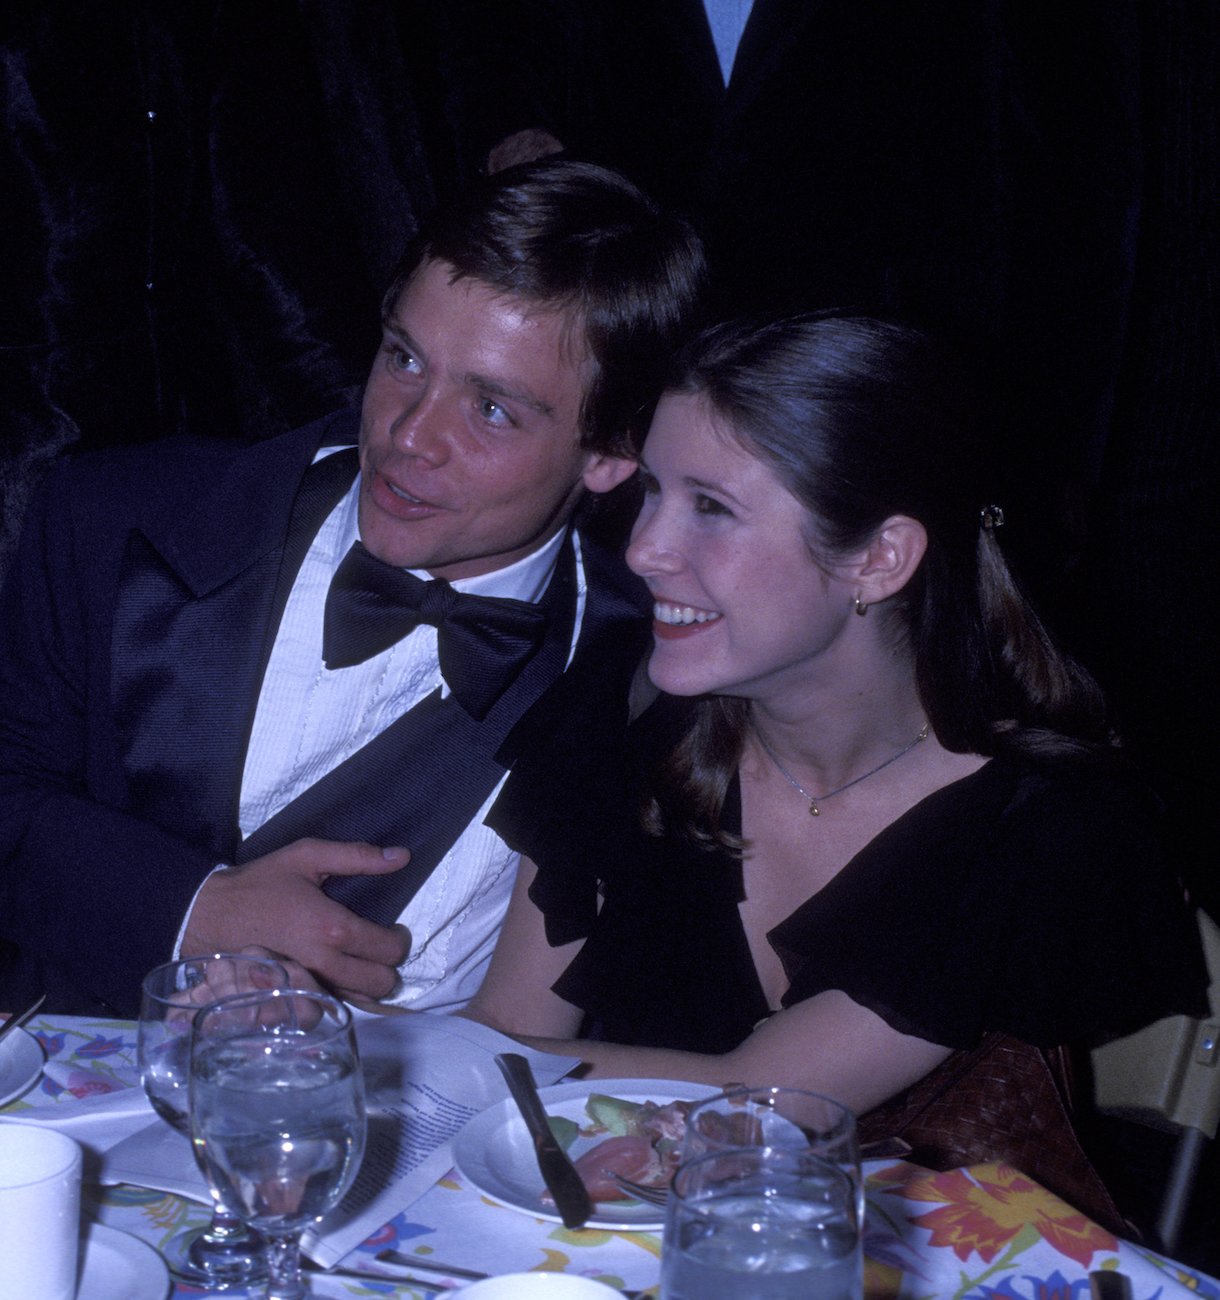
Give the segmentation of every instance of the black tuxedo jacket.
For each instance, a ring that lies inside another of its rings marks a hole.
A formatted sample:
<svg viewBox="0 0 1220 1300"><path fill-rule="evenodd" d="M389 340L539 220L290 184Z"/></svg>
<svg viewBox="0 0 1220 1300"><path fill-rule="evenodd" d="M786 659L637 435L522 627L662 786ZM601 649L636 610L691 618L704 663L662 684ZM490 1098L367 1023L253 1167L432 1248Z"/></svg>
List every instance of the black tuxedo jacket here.
<svg viewBox="0 0 1220 1300"><path fill-rule="evenodd" d="M59 1012L135 1014L142 974L169 955L184 912L205 874L238 853L240 782L264 665L278 620L275 595L288 522L297 488L319 445L355 441L357 416L346 413L251 447L171 443L124 450L68 464L50 476L32 510L0 607L0 933L19 946L20 960L0 980L0 1005L20 1005L25 992L46 986ZM509 734L498 756L505 765L568 714L626 709L627 686L646 639L641 588L612 556L582 538L589 592L581 638L572 665ZM395 770L362 771L362 798L347 809L347 837L412 845L411 828L397 812Z"/></svg>

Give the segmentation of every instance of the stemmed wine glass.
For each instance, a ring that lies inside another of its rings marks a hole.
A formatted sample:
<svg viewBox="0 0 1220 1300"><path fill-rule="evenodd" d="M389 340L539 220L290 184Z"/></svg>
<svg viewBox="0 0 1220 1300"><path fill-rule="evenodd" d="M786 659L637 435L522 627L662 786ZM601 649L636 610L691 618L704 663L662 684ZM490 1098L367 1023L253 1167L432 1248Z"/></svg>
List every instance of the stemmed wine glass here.
<svg viewBox="0 0 1220 1300"><path fill-rule="evenodd" d="M203 1007L223 997L286 984L285 969L272 959L243 954L218 954L167 962L144 977L138 1035L138 1059L143 1086L158 1116L189 1138L189 1058L192 1023ZM259 1280L267 1274L263 1242L216 1197L209 1226L181 1233L167 1244L163 1252L174 1274L218 1292Z"/></svg>
<svg viewBox="0 0 1220 1300"><path fill-rule="evenodd" d="M207 1008L195 1019L191 1054L191 1126L198 1159L215 1194L268 1239L268 1300L299 1300L307 1294L299 1266L300 1238L305 1229L335 1207L353 1182L364 1151L366 1124L363 1084L349 1009L340 1000L319 992L283 989L228 998Z"/></svg>

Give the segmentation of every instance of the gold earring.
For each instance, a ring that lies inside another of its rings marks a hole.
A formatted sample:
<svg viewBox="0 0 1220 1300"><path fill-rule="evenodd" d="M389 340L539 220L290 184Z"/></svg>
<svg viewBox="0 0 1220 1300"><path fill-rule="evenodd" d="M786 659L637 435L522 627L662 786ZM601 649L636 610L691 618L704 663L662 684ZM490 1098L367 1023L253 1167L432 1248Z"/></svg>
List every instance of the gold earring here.
<svg viewBox="0 0 1220 1300"><path fill-rule="evenodd" d="M855 613L861 617L865 616L869 607L868 604L864 603L859 595L856 595L854 603Z"/></svg>

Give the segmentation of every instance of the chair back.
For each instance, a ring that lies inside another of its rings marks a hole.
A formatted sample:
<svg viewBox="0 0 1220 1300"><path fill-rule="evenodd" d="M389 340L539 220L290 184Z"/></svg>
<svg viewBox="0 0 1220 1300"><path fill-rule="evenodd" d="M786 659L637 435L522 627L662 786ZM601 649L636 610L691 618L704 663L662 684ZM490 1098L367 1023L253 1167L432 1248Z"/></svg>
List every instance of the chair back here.
<svg viewBox="0 0 1220 1300"><path fill-rule="evenodd" d="M1209 1017L1198 1019L1186 1016L1165 1017L1134 1034L1093 1050L1092 1061L1096 1105L1100 1111L1179 1135L1164 1186L1155 1227L1159 1245L1169 1255L1175 1254L1195 1187L1204 1149L1220 1127L1220 928L1201 908L1197 914L1209 976Z"/></svg>
<svg viewBox="0 0 1220 1300"><path fill-rule="evenodd" d="M1181 1015L1164 1018L1133 1034L1093 1050L1091 1054L1096 1106L1105 1113L1171 1132L1194 1128L1212 1140L1220 1127L1220 927L1201 909L1197 914L1210 979L1209 996L1210 1016L1203 1020Z"/></svg>

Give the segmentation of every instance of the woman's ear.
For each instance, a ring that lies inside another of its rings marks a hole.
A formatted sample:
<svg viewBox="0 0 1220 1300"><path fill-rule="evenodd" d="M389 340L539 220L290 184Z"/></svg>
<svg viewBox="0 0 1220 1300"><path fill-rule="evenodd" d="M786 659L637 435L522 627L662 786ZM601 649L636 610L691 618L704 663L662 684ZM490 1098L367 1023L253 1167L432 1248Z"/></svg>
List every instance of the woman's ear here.
<svg viewBox="0 0 1220 1300"><path fill-rule="evenodd" d="M854 568L853 580L858 603L866 606L878 603L897 593L909 582L922 560L927 548L927 532L920 522L907 516L895 515L886 519Z"/></svg>
<svg viewBox="0 0 1220 1300"><path fill-rule="evenodd" d="M582 475L585 487L590 491L596 493L608 492L631 476L637 468L636 459L605 454L595 454L590 456Z"/></svg>

